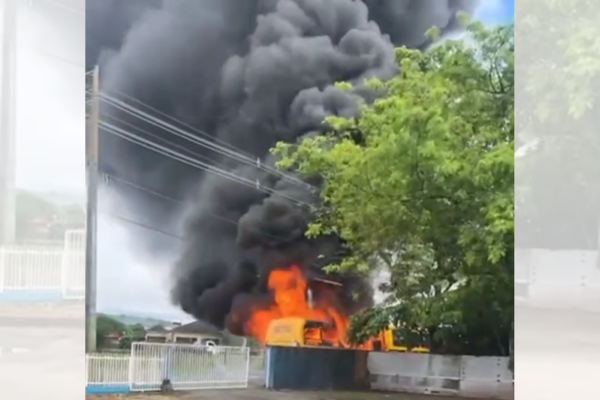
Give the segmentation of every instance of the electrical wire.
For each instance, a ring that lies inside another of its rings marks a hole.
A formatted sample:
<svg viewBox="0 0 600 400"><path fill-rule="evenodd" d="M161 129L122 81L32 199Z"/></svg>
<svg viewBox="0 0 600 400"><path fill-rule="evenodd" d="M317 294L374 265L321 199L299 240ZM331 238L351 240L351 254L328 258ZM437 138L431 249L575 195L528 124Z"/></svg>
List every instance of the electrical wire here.
<svg viewBox="0 0 600 400"><path fill-rule="evenodd" d="M125 126L134 131L140 133L145 136L148 136L171 147L176 148L184 153L186 153L192 157L202 159L210 163L216 163L216 160L210 158L210 157L194 152L188 148L178 144L174 144L168 140L157 135L145 131L137 126L122 119L116 117L112 115L107 115L103 117L107 120L107 118L117 122L121 126Z"/></svg>
<svg viewBox="0 0 600 400"><path fill-rule="evenodd" d="M202 136L210 138L210 140L199 137L149 114L114 97L101 92L100 97L108 104L120 110L135 116L141 120L161 128L170 133L211 150L217 153L233 159L237 161L257 168L274 175L285 181L305 187L313 192L318 191L315 187L285 173L262 163L261 158L252 158L242 153L236 149L231 150L232 145L216 142L205 132L192 128ZM169 116L169 118L183 124L183 122ZM145 107L151 108L149 105Z"/></svg>
<svg viewBox="0 0 600 400"><path fill-rule="evenodd" d="M111 96L101 93L100 100L126 113L201 146L238 161L277 176L291 183L299 184L312 190L317 190L306 183L261 163L260 159L255 160L234 146L210 137L207 133L194 128L131 97L123 94L126 97L145 107L150 109L166 118L186 126L202 136L208 137L211 141L201 139L179 128ZM117 136L169 158L186 164L196 168L256 189L265 193L282 197L295 204L310 207L310 205L299 200L283 195L268 187L262 186L258 180L254 182L248 179L196 159L198 156L213 163L214 159L193 153L191 157L154 142L147 140L136 134L104 121L100 121L99 126L106 132ZM183 201L154 191L110 174L101 173L108 185L112 181L119 182L165 200L181 204ZM177 148L185 153L191 153L190 149L183 146L174 144L156 135L151 134L132 124L110 115L105 115L123 126L127 126L132 129L161 142L166 142L169 146ZM181 237L120 216L109 214L103 214L115 219L182 240ZM237 226L238 222L226 218L215 214L210 214L210 216ZM86 78L92 76L94 70L86 72ZM267 232L260 233L279 239L279 238ZM87 90L86 95L90 95L91 91Z"/></svg>
<svg viewBox="0 0 600 400"><path fill-rule="evenodd" d="M99 174L103 182L110 186L113 181L119 183L129 186L152 195L174 203L183 204L184 202L183 200L177 199L163 194L141 186L116 176L112 174L104 173L100 172Z"/></svg>
<svg viewBox="0 0 600 400"><path fill-rule="evenodd" d="M127 223L128 224L133 225L152 231L159 233L166 236L174 238L180 240L184 240L184 238L162 230L130 219L125 217L116 215L109 213L101 212L100 215L108 217L112 219Z"/></svg>
<svg viewBox="0 0 600 400"><path fill-rule="evenodd" d="M198 169L209 172L226 179L248 186L265 193L278 196L298 205L302 205L310 207L310 205L300 200L289 197L261 184L259 180L253 181L239 176L229 171L224 170L189 156L177 152L166 147L140 137L114 125L103 121L99 121L99 126L107 132L138 145L146 148L160 154Z"/></svg>
<svg viewBox="0 0 600 400"><path fill-rule="evenodd" d="M145 103L140 100L128 95L124 93L113 89L111 91L116 93L120 96L125 98L139 105L140 106L150 110L166 119L179 124L206 138L212 142L228 148L244 156L250 160L254 160L256 158L253 155L238 148L232 144L226 142L217 138L211 136L207 133L181 120L174 117L151 106Z"/></svg>
<svg viewBox="0 0 600 400"><path fill-rule="evenodd" d="M165 200L178 204L182 204L186 203L182 200L174 198L141 186L132 182L108 173L100 173L99 175L106 184L110 186L112 181L123 184ZM213 218L229 223L235 226L239 226L239 222L227 218L213 213L207 213ZM280 240L281 238L263 230L256 230L260 233L271 238ZM157 231L161 233L166 233L160 230L145 226L148 229ZM142 227L142 224L131 221L132 223ZM180 236L168 235L182 239ZM124 220L121 216L120 219Z"/></svg>

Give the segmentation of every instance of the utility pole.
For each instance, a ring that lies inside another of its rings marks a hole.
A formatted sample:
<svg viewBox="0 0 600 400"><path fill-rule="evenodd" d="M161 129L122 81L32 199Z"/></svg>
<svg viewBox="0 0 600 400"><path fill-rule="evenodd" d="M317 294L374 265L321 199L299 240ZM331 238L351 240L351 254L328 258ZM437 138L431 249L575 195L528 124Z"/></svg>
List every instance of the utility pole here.
<svg viewBox="0 0 600 400"><path fill-rule="evenodd" d="M0 246L14 242L16 230L15 195L15 172L16 154L15 109L16 55L17 21L17 0L4 0L2 10L2 22L0 26L2 30L1 69L0 86L1 84L0 99Z"/></svg>
<svg viewBox="0 0 600 400"><path fill-rule="evenodd" d="M86 279L85 311L86 315L86 353L92 353L96 351L97 344L96 331L96 309L97 275L97 216L98 188L98 142L100 107L99 67L97 65L91 73L86 74L86 94L90 93L86 100L89 110L86 127L86 157L87 187L86 232L86 255L85 259Z"/></svg>

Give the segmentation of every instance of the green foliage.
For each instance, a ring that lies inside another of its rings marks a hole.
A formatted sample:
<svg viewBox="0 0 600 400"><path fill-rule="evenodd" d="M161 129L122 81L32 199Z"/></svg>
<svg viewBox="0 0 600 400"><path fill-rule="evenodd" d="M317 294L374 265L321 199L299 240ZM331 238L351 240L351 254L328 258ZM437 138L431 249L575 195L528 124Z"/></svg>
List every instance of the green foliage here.
<svg viewBox="0 0 600 400"><path fill-rule="evenodd" d="M110 315L101 314L97 316L96 324L97 340L98 347L102 347L106 345L106 337L112 333L118 333L122 335L122 337L119 343L119 348L124 349L128 349L131 347L131 343L137 341L144 341L146 332L144 326L138 323L136 323L129 325Z"/></svg>
<svg viewBox="0 0 600 400"><path fill-rule="evenodd" d="M126 331L127 327L126 325L106 315L101 314L96 317L96 324L97 346L101 347L105 345L107 336L114 332L122 333Z"/></svg>
<svg viewBox="0 0 600 400"><path fill-rule="evenodd" d="M306 175L323 176L322 204L313 211L315 219L307 231L309 237L333 232L344 238L351 255L330 269L363 273L382 265L391 272L391 282L386 289L393 295L393 307L369 309L354 318L350 337L358 342L391 322L427 329L444 343L442 324L452 325L449 335L460 336L470 343L473 353L508 352L503 339L512 319L514 216L514 50L512 25L489 29L478 23L468 23L469 39L445 41L426 52L399 48L395 54L402 73L386 82L371 79L367 84L383 94L375 102L362 105L361 118L332 117L326 120L334 132L323 136L307 138L297 145L278 144L274 150L281 168L294 168Z"/></svg>
<svg viewBox="0 0 600 400"><path fill-rule="evenodd" d="M133 342L140 341L145 341L145 337L146 333L144 326L140 324L134 324L126 327L124 334L119 343L119 347L123 349L130 349Z"/></svg>

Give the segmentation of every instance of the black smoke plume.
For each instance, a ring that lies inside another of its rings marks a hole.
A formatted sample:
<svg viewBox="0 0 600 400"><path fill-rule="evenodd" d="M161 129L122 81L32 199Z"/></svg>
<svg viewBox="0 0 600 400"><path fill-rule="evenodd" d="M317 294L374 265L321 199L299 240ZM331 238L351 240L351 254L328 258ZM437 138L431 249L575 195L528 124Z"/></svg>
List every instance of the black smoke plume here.
<svg viewBox="0 0 600 400"><path fill-rule="evenodd" d="M371 76L387 79L397 73L393 47L400 45L421 48L429 45L424 34L433 25L448 33L457 28L455 16L458 11L474 12L477 0L189 0L87 0L87 65L101 65L102 87L105 93L129 95L210 135L213 141L225 142L270 166L269 150L277 141L294 142L304 135L321 131L324 116L335 114L352 116L356 113L361 80ZM309 186L221 156L201 146L186 143L151 125L136 121L139 136L159 135L166 147L186 146L184 150L196 157L209 157L211 163L268 189L269 193L182 164L105 133L101 137L101 169L175 198L186 198L192 205L187 208L122 189L129 205L128 212L143 222L164 228L176 229L180 215L185 218L178 260L173 267L173 301L190 314L222 328L236 303L248 302L248 296L263 293L267 271L294 263L302 264L308 273L316 273L329 259L342 256L340 239L331 236L308 241L303 234L308 217L304 205L316 202L317 194ZM368 297L367 283L355 277L338 276L345 285L342 296L347 307L363 304ZM126 128L132 117L106 106L102 118ZM140 239L148 249L166 251L165 238L147 235ZM359 88L352 95L334 88L334 82L351 81ZM355 290L363 294L358 300L350 295Z"/></svg>

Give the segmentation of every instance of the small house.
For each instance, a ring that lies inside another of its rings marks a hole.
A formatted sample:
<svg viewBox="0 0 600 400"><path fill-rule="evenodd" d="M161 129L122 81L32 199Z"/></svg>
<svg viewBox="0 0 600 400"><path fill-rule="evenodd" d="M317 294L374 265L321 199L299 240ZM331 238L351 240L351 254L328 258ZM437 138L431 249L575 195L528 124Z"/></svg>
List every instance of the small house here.
<svg viewBox="0 0 600 400"><path fill-rule="evenodd" d="M173 328L170 332L172 342L177 343L200 344L204 344L211 342L216 345L222 344L223 340L223 336L221 332L213 326L201 321L196 321Z"/></svg>

